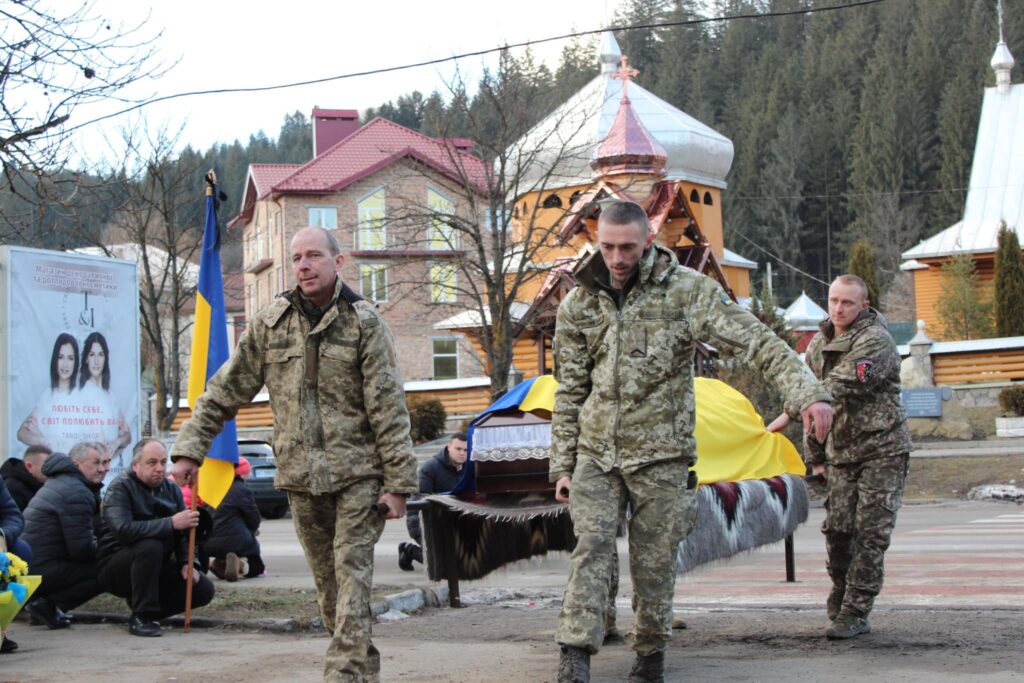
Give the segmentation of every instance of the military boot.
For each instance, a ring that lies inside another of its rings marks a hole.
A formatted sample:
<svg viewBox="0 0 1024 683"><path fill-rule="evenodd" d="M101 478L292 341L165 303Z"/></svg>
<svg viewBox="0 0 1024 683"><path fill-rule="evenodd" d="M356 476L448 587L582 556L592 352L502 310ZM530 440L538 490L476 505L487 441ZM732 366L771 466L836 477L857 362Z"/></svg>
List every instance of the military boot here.
<svg viewBox="0 0 1024 683"><path fill-rule="evenodd" d="M628 683L664 683L664 651L660 651L645 655L636 654L637 656L628 678Z"/></svg>
<svg viewBox="0 0 1024 683"><path fill-rule="evenodd" d="M590 654L587 649L562 645L557 683L590 683Z"/></svg>
<svg viewBox="0 0 1024 683"><path fill-rule="evenodd" d="M826 605L828 620L835 621L840 612L845 594L845 585L834 584L827 599Z"/></svg>
<svg viewBox="0 0 1024 683"><path fill-rule="evenodd" d="M852 638L862 634L870 633L871 628L867 619L856 615L851 612L843 610L838 615L831 626L826 631L826 637L831 640Z"/></svg>

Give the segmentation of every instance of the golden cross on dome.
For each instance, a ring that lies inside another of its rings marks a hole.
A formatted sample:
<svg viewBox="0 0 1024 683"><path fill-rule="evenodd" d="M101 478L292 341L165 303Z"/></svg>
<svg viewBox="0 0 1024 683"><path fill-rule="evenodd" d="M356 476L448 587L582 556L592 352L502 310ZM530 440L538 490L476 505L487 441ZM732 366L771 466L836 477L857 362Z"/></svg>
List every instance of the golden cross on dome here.
<svg viewBox="0 0 1024 683"><path fill-rule="evenodd" d="M611 72L611 78L620 79L623 81L623 97L626 97L628 82L637 76L639 72L636 68L630 67L628 62L628 58L624 53L620 59L620 67L618 70Z"/></svg>

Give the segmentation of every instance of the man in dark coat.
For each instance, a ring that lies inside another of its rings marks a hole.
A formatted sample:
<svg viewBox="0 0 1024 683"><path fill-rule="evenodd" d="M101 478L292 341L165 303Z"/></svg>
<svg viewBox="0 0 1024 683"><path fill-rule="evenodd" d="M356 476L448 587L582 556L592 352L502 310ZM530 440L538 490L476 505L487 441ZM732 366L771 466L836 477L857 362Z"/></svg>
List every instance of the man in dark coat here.
<svg viewBox="0 0 1024 683"><path fill-rule="evenodd" d="M35 445L28 448L21 459L11 457L0 466L0 474L3 478L8 490L22 512L27 508L29 502L47 479L41 468L52 451L46 445Z"/></svg>
<svg viewBox="0 0 1024 683"><path fill-rule="evenodd" d="M99 495L103 480L110 467L111 458L104 444L85 442L74 445L69 455L52 454L42 467L47 481L25 510L25 531L23 537L33 548L32 573L41 575L43 580L34 597L25 608L34 620L45 624L52 629L66 628L71 623L64 614L102 592L97 578L95 525L98 521Z"/></svg>
<svg viewBox="0 0 1024 683"><path fill-rule="evenodd" d="M204 551L212 558L211 571L220 578L230 581L236 581L239 575L239 557L246 557L248 564L247 578L253 578L262 574L265 566L260 556L260 546L256 537L261 519L254 495L243 480L251 471L251 466L246 458L240 456L235 477L227 493L213 514L213 531L204 545Z"/></svg>
<svg viewBox="0 0 1024 683"><path fill-rule="evenodd" d="M420 467L418 475L420 494L446 493L454 488L464 475L462 471L468 456L468 436L464 433L456 433L451 438L448 444ZM409 510L406 519L408 531L415 543L399 543L399 567L406 571L413 571L413 560L423 563L422 546L422 535L419 512Z"/></svg>
<svg viewBox="0 0 1024 683"><path fill-rule="evenodd" d="M199 512L186 510L180 487L166 479L167 451L162 443L154 439L142 439L134 446L130 470L123 473L109 484L104 500L101 531L98 543L99 580L103 589L127 600L132 612L128 630L133 635L151 637L162 635L158 620L184 611L185 580L193 580L192 605L198 607L208 604L213 597L214 587L211 581L188 563L188 530L199 525Z"/></svg>
<svg viewBox="0 0 1024 683"><path fill-rule="evenodd" d="M6 544L7 550L11 552L27 562L32 561L32 553L28 544L23 540L19 538L24 528L24 522L22 514L13 498L2 481L0 481L0 536ZM18 644L9 637L4 637L0 643L0 654L6 654L18 649Z"/></svg>

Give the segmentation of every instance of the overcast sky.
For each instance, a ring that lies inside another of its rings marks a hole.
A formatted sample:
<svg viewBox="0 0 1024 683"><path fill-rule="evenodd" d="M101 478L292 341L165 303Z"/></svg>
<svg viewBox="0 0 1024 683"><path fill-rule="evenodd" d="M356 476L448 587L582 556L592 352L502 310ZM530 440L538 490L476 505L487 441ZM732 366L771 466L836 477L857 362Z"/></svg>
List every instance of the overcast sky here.
<svg viewBox="0 0 1024 683"><path fill-rule="evenodd" d="M595 29L607 24L621 0L521 0L512 4L459 0L412 2L406 0L319 2L309 0L228 2L215 3L197 0L128 3L120 0L98 0L96 10L114 22L135 23L150 15L148 31L164 30L157 44L162 58L168 63L181 60L164 78L132 88L131 95L138 97L220 88L252 87L306 80L415 62L581 30ZM137 112L78 131L75 144L91 158L109 153L103 134L110 140L119 125L137 124L142 117L149 126L185 127L180 142L201 150L216 142L244 141L260 129L275 138L285 114L298 110L309 116L313 106L365 110L418 88L425 96L451 79L456 69L454 61L440 65L257 94L225 94L190 97L148 106ZM72 125L124 107L122 103L108 103L75 112ZM536 47L535 53L553 66L565 42L556 42ZM473 82L483 67L482 57L461 60L458 67Z"/></svg>

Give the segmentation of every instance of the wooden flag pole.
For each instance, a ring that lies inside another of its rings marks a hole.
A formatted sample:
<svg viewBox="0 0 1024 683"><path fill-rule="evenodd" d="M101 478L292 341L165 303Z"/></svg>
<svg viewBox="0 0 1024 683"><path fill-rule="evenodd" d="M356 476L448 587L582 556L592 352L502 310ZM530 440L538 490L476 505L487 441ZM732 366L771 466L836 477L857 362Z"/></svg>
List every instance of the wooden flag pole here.
<svg viewBox="0 0 1024 683"><path fill-rule="evenodd" d="M192 579L191 573L196 571L194 567L195 554L196 534L197 526L192 526L189 531L188 554L188 566L191 570L190 574L186 579L186 588L185 603L184 624L183 631L189 634L190 628L192 597L193 587L194 583ZM199 471L197 468L192 485L192 494L190 504L190 510L193 512L197 511L199 494Z"/></svg>

